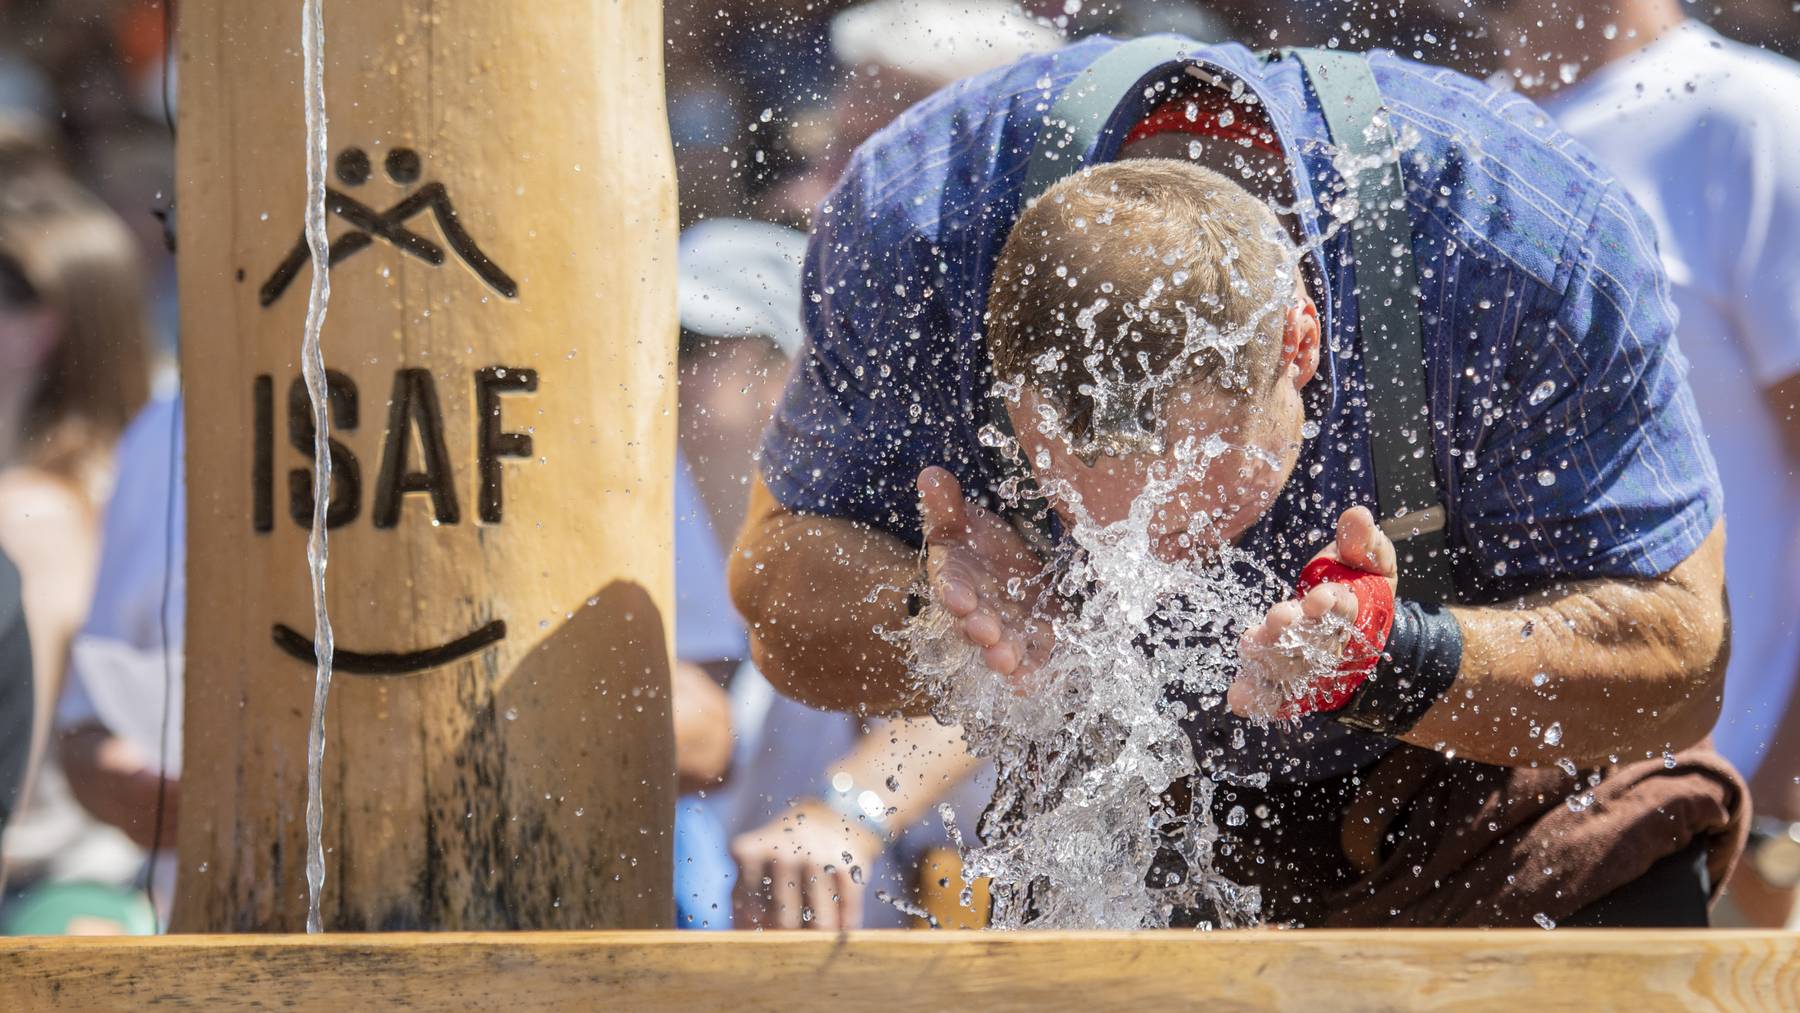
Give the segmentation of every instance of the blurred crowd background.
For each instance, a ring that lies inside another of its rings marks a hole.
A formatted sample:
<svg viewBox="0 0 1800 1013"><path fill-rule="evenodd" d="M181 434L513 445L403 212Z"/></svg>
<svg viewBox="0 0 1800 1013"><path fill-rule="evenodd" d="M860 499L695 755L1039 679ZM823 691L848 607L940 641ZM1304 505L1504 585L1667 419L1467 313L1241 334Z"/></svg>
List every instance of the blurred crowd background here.
<svg viewBox="0 0 1800 1013"><path fill-rule="evenodd" d="M678 477L678 732L684 790L677 829L682 926L980 924L980 893L965 898L936 806L947 800L966 828L980 815L983 771L957 750L953 729L822 714L778 698L754 672L724 591L723 560L744 510L757 436L803 343L799 283L808 219L858 144L915 102L950 82L1093 33L1128 36L1167 31L1259 48L1302 45L1385 48L1487 79L1519 74L1484 5L1452 0L1190 2L1186 0L671 0L665 5L667 108L682 204L681 473ZM150 847L170 848L180 792L173 756L107 719L125 697L180 711L161 691L181 633L162 620L180 587L168 513L180 480L168 437L178 394L175 271L166 222L171 204L176 77L168 60L168 0L0 0L0 546L22 570L41 694L37 727L26 731L47 746L1 843L10 871L0 917L3 932L154 931L168 898L172 864L146 862ZM1725 36L1778 55L1800 52L1800 8L1786 0L1681 5ZM872 777L881 804L858 816ZM137 695L118 684L135 678L156 683ZM877 772L907 769L909 784ZM782 891L795 880L825 887Z"/></svg>

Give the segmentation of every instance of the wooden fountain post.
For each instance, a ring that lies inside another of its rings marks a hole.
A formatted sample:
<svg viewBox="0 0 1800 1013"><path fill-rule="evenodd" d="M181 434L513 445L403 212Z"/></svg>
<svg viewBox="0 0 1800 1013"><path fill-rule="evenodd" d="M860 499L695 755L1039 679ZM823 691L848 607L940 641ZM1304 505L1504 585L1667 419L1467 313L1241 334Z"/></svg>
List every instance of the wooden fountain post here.
<svg viewBox="0 0 1800 1013"><path fill-rule="evenodd" d="M323 345L330 378L334 474L327 581L337 648L323 777L327 929L625 928L669 925L674 778L668 695L671 640L675 194L663 103L660 3L648 0L324 0L332 270ZM311 502L311 427L298 359L310 272L301 235L305 196L300 0L184 0L179 9L178 209L189 516L185 748L176 929L190 931L300 931L306 907L303 821L313 625L304 543Z"/></svg>

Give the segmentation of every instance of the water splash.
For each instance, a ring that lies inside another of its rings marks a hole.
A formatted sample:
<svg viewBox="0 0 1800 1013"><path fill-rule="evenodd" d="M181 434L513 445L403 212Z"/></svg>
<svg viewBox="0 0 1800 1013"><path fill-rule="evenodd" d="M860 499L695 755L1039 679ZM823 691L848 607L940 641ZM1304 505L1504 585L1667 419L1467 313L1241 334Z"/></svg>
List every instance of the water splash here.
<svg viewBox="0 0 1800 1013"><path fill-rule="evenodd" d="M1248 321L1217 327L1189 307L1167 320L1154 320L1155 291L1146 295L1121 327L1146 323L1179 337L1183 347L1166 368L1124 375L1093 350L1109 344L1129 348L1126 336L1097 333L1102 297L1074 317L1085 354L1043 355L1029 367L1046 376L1071 365L1087 370L1082 393L1094 401L1093 423L1082 438L1071 438L1057 416L1067 409L1039 396L1034 424L1052 445L1060 441L1088 466L1101 455L1149 460L1145 485L1123 520L1099 526L1083 511L1078 491L1047 476L1048 453L1031 462L1045 493L1074 519L1068 543L1037 586L1008 588L1042 615L1057 615L1049 657L1017 687L991 672L948 613L930 605L897 637L909 653L911 670L940 721L961 726L970 751L995 763L998 784L975 844L951 828L963 856L965 881L992 880L995 928L1139 929L1169 926L1178 912L1215 927L1247 926L1260 921L1261 894L1219 873L1215 851L1223 846L1211 803L1219 783L1263 787L1267 772L1245 772L1232 754L1244 746L1241 725L1230 742L1205 741L1240 669L1254 677L1279 655L1281 671L1307 674L1273 686L1291 703L1314 689L1310 679L1334 669L1351 630L1338 620L1292 626L1263 658L1237 656L1240 637L1293 590L1262 563L1207 529L1216 523L1205 511L1189 511L1183 546L1220 545L1216 550L1178 561L1152 550L1158 508L1181 503L1183 486L1225 453L1273 466L1263 448L1231 445L1219 432L1175 441L1164 429L1164 401L1186 382L1187 365L1203 350L1224 360L1223 387L1244 391L1236 354L1289 308L1299 260L1362 212L1352 197L1326 206L1325 234L1293 250L1273 281L1238 273L1235 247L1223 258L1226 282L1243 293L1261 292ZM990 425L981 431L984 444L1022 463L1022 450L1010 436ZM1352 175L1391 162L1408 144L1341 168ZM1020 375L997 385L996 394L1015 406L1029 379ZM1020 499L1016 481L997 489L1003 499ZM1234 827L1249 820L1241 808L1224 820ZM1272 224L1265 240L1287 243ZM1317 437L1317 424L1302 428L1303 439ZM1260 724L1278 720L1270 713L1252 716Z"/></svg>
<svg viewBox="0 0 1800 1013"><path fill-rule="evenodd" d="M941 721L960 723L971 752L995 762L998 784L976 846L951 833L964 852L964 879L987 877L993 882L994 927L1137 929L1168 926L1177 911L1202 912L1203 921L1223 928L1251 925L1259 919L1260 895L1216 872L1213 852L1219 836L1210 806L1216 785L1225 782L1261 786L1267 776L1232 773L1223 762L1224 746L1197 751L1184 724L1195 708L1218 709L1238 668L1237 642L1242 631L1260 621L1269 603L1290 590L1257 561L1227 545L1208 558L1170 561L1151 551L1151 518L1184 480L1225 449L1188 438L1150 469L1150 479L1126 518L1106 527L1078 520L1069 549L1034 593L1040 614L1061 610L1049 658L1018 691L986 668L979 652L956 632L954 618L930 605L902 633L913 668ZM1076 492L1051 481L1045 488L1084 518ZM1211 522L1198 513L1195 535Z"/></svg>
<svg viewBox="0 0 1800 1013"><path fill-rule="evenodd" d="M333 638L327 610L325 580L328 553L326 517L330 497L329 408L320 336L329 298L329 241L326 229L326 175L328 148L324 77L322 0L302 0L301 10L307 194L305 235L311 256L311 279L301 354L302 371L314 415L314 460L313 515L306 547L314 609L316 666L312 713L308 732L306 829L307 835L306 875L308 891L307 933L321 932L320 902L325 876L322 840L322 805L320 777L325 741L325 721L333 653Z"/></svg>

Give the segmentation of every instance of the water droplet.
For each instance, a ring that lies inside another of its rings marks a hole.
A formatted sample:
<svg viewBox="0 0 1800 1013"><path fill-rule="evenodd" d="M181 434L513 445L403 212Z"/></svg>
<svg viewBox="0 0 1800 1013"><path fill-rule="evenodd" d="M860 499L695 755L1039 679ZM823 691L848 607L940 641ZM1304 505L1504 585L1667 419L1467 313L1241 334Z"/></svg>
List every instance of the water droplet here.
<svg viewBox="0 0 1800 1013"><path fill-rule="evenodd" d="M1554 485L1556 481L1555 473L1548 469L1541 469L1537 475L1537 481L1540 486L1547 487Z"/></svg>
<svg viewBox="0 0 1800 1013"><path fill-rule="evenodd" d="M518 717L518 710L510 706L504 713L505 720L510 721L515 721Z"/></svg>
<svg viewBox="0 0 1800 1013"><path fill-rule="evenodd" d="M1247 822L1247 814L1245 810L1240 804L1232 807L1227 816L1226 821L1227 825L1235 827L1242 826Z"/></svg>
<svg viewBox="0 0 1800 1013"><path fill-rule="evenodd" d="M1541 404L1554 394L1557 384L1551 380L1544 380L1534 387L1528 398L1528 403L1533 406Z"/></svg>
<svg viewBox="0 0 1800 1013"><path fill-rule="evenodd" d="M1553 722L1544 730L1543 737L1544 743L1549 746L1554 746L1559 745L1563 737L1563 731L1559 722Z"/></svg>
<svg viewBox="0 0 1800 1013"><path fill-rule="evenodd" d="M890 774L885 780L885 784L889 791L897 793L900 789L900 783L898 777Z"/></svg>
<svg viewBox="0 0 1800 1013"><path fill-rule="evenodd" d="M1320 431L1320 426L1316 421L1309 419L1303 423L1301 430L1302 438L1309 439L1316 438Z"/></svg>
<svg viewBox="0 0 1800 1013"><path fill-rule="evenodd" d="M885 813L885 805L881 797L871 790L864 790L858 794L856 801L859 810L870 820L881 818Z"/></svg>
<svg viewBox="0 0 1800 1013"><path fill-rule="evenodd" d="M1539 913L1534 914L1533 919L1539 927L1547 931L1556 929L1556 922L1540 911Z"/></svg>
<svg viewBox="0 0 1800 1013"><path fill-rule="evenodd" d="M1201 142L1197 140L1189 141L1188 150L1188 157L1191 159L1198 159L1201 157L1203 148Z"/></svg>

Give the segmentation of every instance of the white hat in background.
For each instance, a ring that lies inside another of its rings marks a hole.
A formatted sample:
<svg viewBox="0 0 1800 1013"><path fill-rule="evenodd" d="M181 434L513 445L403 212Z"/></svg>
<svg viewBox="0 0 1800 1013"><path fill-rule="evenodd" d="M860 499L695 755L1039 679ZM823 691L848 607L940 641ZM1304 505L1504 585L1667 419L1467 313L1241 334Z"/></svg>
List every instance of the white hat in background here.
<svg viewBox="0 0 1800 1013"><path fill-rule="evenodd" d="M807 239L805 233L772 224L740 219L710 219L691 226L680 235L678 309L682 329L713 338L763 337L772 341L790 358L798 354L805 340L801 316L801 274Z"/></svg>
<svg viewBox="0 0 1800 1013"><path fill-rule="evenodd" d="M1017 4L1003 0L875 0L839 12L830 23L830 38L834 58L848 66L880 65L944 84L1016 61L1030 54L1058 49L1065 41L1060 31L1025 14Z"/></svg>

